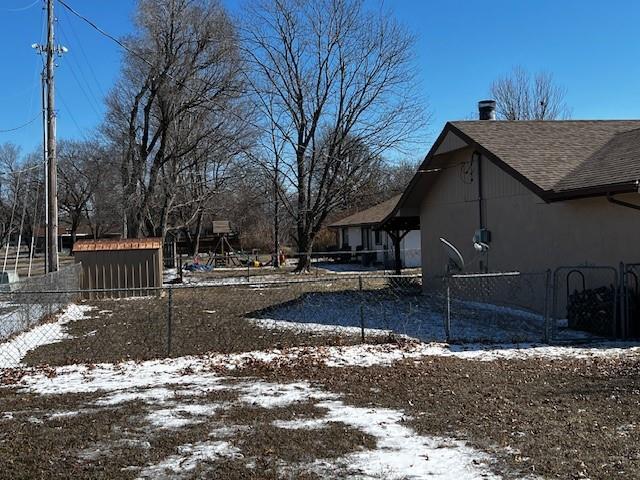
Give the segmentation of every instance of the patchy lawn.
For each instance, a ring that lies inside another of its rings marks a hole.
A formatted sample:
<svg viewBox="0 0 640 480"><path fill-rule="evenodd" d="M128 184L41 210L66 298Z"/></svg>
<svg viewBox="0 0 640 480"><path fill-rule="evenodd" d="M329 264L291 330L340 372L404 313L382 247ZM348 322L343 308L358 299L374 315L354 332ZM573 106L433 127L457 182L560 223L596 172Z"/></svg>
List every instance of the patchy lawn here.
<svg viewBox="0 0 640 480"><path fill-rule="evenodd" d="M302 282L264 287L248 285L219 286L207 288L188 288L175 290L173 294L170 326L168 297L137 297L126 299L95 299L84 302L93 309L84 319L66 325L67 336L49 345L45 345L28 353L23 361L28 365L112 362L127 360L146 360L168 356L180 356L206 353L211 351L226 353L299 346L355 344L362 342L359 328L348 330L339 327L338 318L334 328L327 328L320 332L306 329L266 329L250 319L252 313L300 299L310 292L348 292L356 297L358 285L357 279L341 279L328 282ZM376 343L388 341L390 333L386 331L367 331L367 342ZM379 280L374 288L384 288L384 281ZM169 345L169 330L172 339Z"/></svg>
<svg viewBox="0 0 640 480"><path fill-rule="evenodd" d="M15 369L0 369L0 479L63 478L146 479L170 478L301 479L526 479L547 478L640 479L640 346L607 343L587 348L523 345L451 345L423 343L381 330L366 330L367 344L361 344L358 304L352 299L370 296L376 299L371 311L381 317L416 314L422 298L411 284L392 291L385 282L372 283L360 294L357 278L257 288L249 285L176 290L173 295L171 358L158 360L167 355L167 297L92 300L68 307L62 315L0 346L16 352Z"/></svg>
<svg viewBox="0 0 640 480"><path fill-rule="evenodd" d="M7 478L33 478L45 475L54 478L377 478L504 479L549 478L633 479L640 476L640 347L594 348L551 347L494 350L476 346L469 350L449 349L445 346L410 343L403 345L370 345L298 348L289 350L179 358L148 362L4 370L0 392L0 472Z"/></svg>

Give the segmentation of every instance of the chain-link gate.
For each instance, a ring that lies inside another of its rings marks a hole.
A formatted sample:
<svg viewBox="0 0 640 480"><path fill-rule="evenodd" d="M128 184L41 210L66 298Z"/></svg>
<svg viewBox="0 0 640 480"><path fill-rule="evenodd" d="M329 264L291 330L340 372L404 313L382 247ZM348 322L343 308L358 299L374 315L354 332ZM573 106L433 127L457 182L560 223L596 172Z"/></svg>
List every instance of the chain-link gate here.
<svg viewBox="0 0 640 480"><path fill-rule="evenodd" d="M583 266L563 266L555 269L553 279L553 293L551 339L558 341L567 339L566 332L574 332L572 340L601 340L605 338L619 338L624 336L618 302L620 290L618 269L611 266L581 265Z"/></svg>
<svg viewBox="0 0 640 480"><path fill-rule="evenodd" d="M640 338L640 263L631 263L627 264L621 263L620 270L621 287L620 298L621 323L622 337L628 339L630 338L635 339Z"/></svg>

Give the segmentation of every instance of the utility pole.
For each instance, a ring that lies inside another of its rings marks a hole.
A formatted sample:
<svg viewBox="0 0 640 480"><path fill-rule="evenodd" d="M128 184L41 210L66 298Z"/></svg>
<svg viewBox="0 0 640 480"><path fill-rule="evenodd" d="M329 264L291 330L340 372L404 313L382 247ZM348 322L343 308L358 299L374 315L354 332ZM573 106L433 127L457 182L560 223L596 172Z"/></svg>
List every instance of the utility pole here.
<svg viewBox="0 0 640 480"><path fill-rule="evenodd" d="M59 266L58 257L58 217L57 184L56 131L55 96L54 80L55 56L60 56L68 51L65 46L55 46L54 27L55 22L54 9L54 0L47 0L47 45L33 44L32 46L37 52L46 56L46 60L42 75L43 87L43 124L44 143L43 149L45 168L45 184L46 242L45 269L46 273L57 271Z"/></svg>
<svg viewBox="0 0 640 480"><path fill-rule="evenodd" d="M46 59L47 101L47 182L48 210L47 214L48 252L47 266L50 273L58 270L58 215L57 192L57 169L56 146L56 123L54 89L54 55L59 49L55 47L54 38L54 0L47 0L47 36Z"/></svg>
<svg viewBox="0 0 640 480"><path fill-rule="evenodd" d="M48 272L48 203L48 184L47 179L48 175L47 132L48 115L47 114L46 87L46 68L44 66L41 74L42 106L43 148L44 173L43 178L45 179L44 184L45 198L44 196L45 208L45 218L44 222L45 230L45 248L44 269L44 273ZM34 215L37 216L39 212L35 212Z"/></svg>

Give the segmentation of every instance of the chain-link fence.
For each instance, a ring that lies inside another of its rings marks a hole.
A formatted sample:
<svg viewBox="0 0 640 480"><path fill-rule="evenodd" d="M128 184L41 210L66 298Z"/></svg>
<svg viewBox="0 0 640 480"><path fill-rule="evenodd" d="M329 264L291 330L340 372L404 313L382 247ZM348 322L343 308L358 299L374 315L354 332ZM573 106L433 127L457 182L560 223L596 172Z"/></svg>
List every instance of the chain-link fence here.
<svg viewBox="0 0 640 480"><path fill-rule="evenodd" d="M23 332L45 321L75 298L74 294L67 293L79 289L79 276L82 270L80 264L63 268L58 271L41 276L28 278L17 282L0 285L0 340L5 340L12 336Z"/></svg>
<svg viewBox="0 0 640 480"><path fill-rule="evenodd" d="M382 246L372 249L363 249L359 247L349 250L329 250L306 253L289 252L278 259L280 267L274 274L285 273L295 270L301 260L308 257L308 271L316 276L327 274L348 274L369 272L381 274L392 274L397 272L397 263L394 249ZM240 251L232 252L203 254L192 256L180 255L169 262L176 267L167 269L166 281L180 282L189 281L189 277L196 273L199 277L233 277L250 279L254 277L265 277L267 269L274 266L275 259L272 254L256 251ZM404 248L399 251L401 269L408 270L415 269L416 273L420 269L421 257L419 248Z"/></svg>
<svg viewBox="0 0 640 480"><path fill-rule="evenodd" d="M549 292L551 272L530 273L512 272L499 272L497 273L462 274L445 277L445 326L447 338L454 342L497 342L501 343L524 342L538 342L547 340L549 336L549 321L548 310Z"/></svg>
<svg viewBox="0 0 640 480"><path fill-rule="evenodd" d="M388 342L402 334L414 335L421 333L415 328L426 303L421 294L420 275L391 276L377 275L358 276L344 275L318 278L310 276L280 280L184 285L168 285L164 287L122 290L70 290L65 292L64 300L71 303L56 315L51 315L30 329L7 338L0 345L0 365L94 363L134 359L139 360L213 352L232 353L299 346L336 345ZM63 305L60 291L20 291L0 293L0 300L17 304L37 303ZM442 324L442 319L434 316L430 320ZM429 305L435 316L436 304Z"/></svg>
<svg viewBox="0 0 640 480"><path fill-rule="evenodd" d="M590 267L570 267L539 273L508 272L452 275L438 281L438 289L424 284L420 274L388 275L371 272L353 274L293 275L289 273L246 277L230 276L177 285L125 290L79 290L80 266L75 266L52 275L15 284L0 292L1 319L0 366L110 362L132 359L140 360L214 352L231 353L303 346L322 346L400 341L404 335L424 341L508 343L521 342L602 340L617 324L618 270ZM627 295L624 311L637 312L638 283L634 283L635 265L629 265L625 271Z"/></svg>
<svg viewBox="0 0 640 480"><path fill-rule="evenodd" d="M50 327L57 315L78 297L77 291L80 286L81 264L76 264L42 276L28 278L14 283L2 284L0 290L0 366L3 359L9 363L23 352L40 343L61 335L60 330Z"/></svg>

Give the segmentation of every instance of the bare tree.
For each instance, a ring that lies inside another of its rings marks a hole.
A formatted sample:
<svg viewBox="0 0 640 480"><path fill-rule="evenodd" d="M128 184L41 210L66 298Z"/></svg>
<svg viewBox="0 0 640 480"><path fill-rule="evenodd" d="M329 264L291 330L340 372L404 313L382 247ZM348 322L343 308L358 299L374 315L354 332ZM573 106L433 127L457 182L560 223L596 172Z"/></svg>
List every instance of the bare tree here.
<svg viewBox="0 0 640 480"><path fill-rule="evenodd" d="M175 212L187 204L196 206L194 219L197 218L202 199L194 195L200 188L193 189L187 194L184 190L192 187L191 179L201 186L210 180L203 166L218 158L207 145L213 142L218 150L244 138L246 129L242 129L242 112L237 110L242 90L240 72L242 64L234 27L219 2L203 0L140 0L136 16L137 35L127 40L129 52L124 61L121 78L109 97L105 132L116 146L120 147L120 171L122 183L122 206L126 235L131 238L146 235L163 236L172 228L171 221L179 216Z"/></svg>
<svg viewBox="0 0 640 480"><path fill-rule="evenodd" d="M494 81L490 88L490 94L496 102L496 111L498 119L507 120L544 120L565 119L570 117L570 110L565 102L566 92L565 88L556 84L551 74L547 72L542 72L532 75L522 67L518 66L513 68L512 72Z"/></svg>
<svg viewBox="0 0 640 480"><path fill-rule="evenodd" d="M281 205L295 220L295 240L299 252L310 254L315 238L327 217L340 203L345 191L357 191L368 177L368 168L389 150L401 148L424 123L425 115L416 87L411 54L415 40L387 12L366 10L362 0L256 0L251 3L243 30L245 53L252 68L248 77L265 131L276 134L273 152L283 145L282 151L270 158L273 163L278 160L277 172ZM309 258L306 254L297 265L299 271L308 269ZM363 144L368 149L369 155L360 155Z"/></svg>

